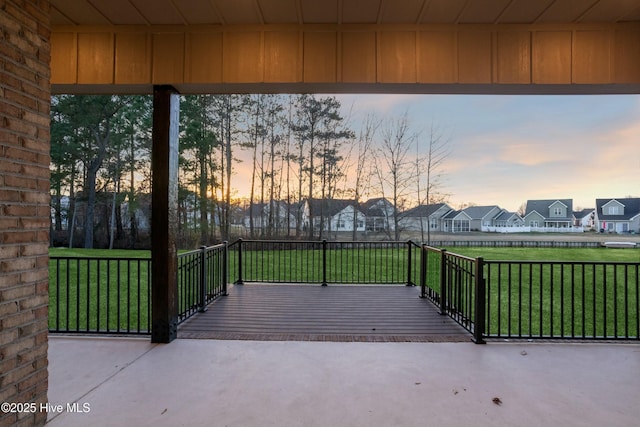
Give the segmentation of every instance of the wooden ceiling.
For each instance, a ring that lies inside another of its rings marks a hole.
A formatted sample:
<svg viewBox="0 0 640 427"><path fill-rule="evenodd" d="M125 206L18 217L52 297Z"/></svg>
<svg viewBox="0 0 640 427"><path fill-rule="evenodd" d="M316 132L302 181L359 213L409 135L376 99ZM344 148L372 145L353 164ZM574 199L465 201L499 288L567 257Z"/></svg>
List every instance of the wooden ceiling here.
<svg viewBox="0 0 640 427"><path fill-rule="evenodd" d="M634 0L51 0L51 22L54 26L71 25L193 25L212 24L217 25L260 24L531 24L562 23L605 23L640 22L640 0Z"/></svg>

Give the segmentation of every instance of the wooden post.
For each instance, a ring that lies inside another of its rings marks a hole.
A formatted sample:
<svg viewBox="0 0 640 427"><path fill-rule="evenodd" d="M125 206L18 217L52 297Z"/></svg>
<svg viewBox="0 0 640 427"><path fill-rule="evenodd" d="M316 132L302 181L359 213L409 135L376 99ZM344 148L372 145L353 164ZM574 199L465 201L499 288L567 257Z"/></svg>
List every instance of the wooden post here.
<svg viewBox="0 0 640 427"><path fill-rule="evenodd" d="M155 86L153 97L152 178L152 212L151 227L152 261L152 343L169 343L177 337L177 259L176 237L178 190L178 159L179 95L172 86Z"/></svg>

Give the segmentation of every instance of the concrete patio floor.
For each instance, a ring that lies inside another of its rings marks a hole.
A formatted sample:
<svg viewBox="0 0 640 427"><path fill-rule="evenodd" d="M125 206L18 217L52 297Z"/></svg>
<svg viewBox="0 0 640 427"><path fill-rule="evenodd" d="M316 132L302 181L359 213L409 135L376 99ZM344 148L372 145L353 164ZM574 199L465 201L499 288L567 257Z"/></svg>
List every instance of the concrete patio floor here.
<svg viewBox="0 0 640 427"><path fill-rule="evenodd" d="M49 426L328 426L611 426L637 426L640 418L640 344L491 343L484 345L469 343L395 343L236 341L179 339L168 345L151 344L148 339L51 337L49 343L49 401L51 405L77 403L77 413L49 413Z"/></svg>

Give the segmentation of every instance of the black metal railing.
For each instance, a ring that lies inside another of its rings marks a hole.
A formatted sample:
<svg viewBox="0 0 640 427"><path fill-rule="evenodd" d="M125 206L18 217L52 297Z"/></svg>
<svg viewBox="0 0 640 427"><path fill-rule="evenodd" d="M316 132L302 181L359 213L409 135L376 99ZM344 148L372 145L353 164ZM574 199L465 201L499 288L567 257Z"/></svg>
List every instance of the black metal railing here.
<svg viewBox="0 0 640 427"><path fill-rule="evenodd" d="M487 338L532 339L597 339L640 340L640 263L612 262L497 261L467 257L429 246L406 242L255 241L240 240L230 245L226 243L180 254L178 258L178 276L177 297L179 323L205 308L211 301L226 293L230 275L234 275L237 283L250 282L293 283L400 284L421 286L420 296L432 300L442 313L448 315L470 332L479 344ZM49 331L70 333L149 334L151 321L151 260L147 258L52 257L50 261L49 286Z"/></svg>
<svg viewBox="0 0 640 427"><path fill-rule="evenodd" d="M640 299L640 281L639 277L640 263L614 262L490 261L485 261L485 275L487 280L486 305L487 336L498 338L536 338L637 340L640 336Z"/></svg>
<svg viewBox="0 0 640 427"><path fill-rule="evenodd" d="M182 322L196 313L205 311L208 304L220 296L227 295L228 271L228 244L226 243L208 247L202 245L200 249L184 253L178 254L178 323Z"/></svg>
<svg viewBox="0 0 640 427"><path fill-rule="evenodd" d="M485 260L481 257L471 258L423 245L420 278L421 296L430 299L439 306L442 314L447 314L473 334L476 342L482 342L486 338L523 339L570 339L593 340L607 339L624 340L640 340L640 263L606 262L497 261Z"/></svg>
<svg viewBox="0 0 640 427"><path fill-rule="evenodd" d="M53 332L76 333L103 333L150 334L151 312L151 259L144 258L50 257L49 280L49 330Z"/></svg>
<svg viewBox="0 0 640 427"><path fill-rule="evenodd" d="M486 247L490 248L497 247L510 247L539 248L599 248L603 246L601 242L595 241L576 241L528 240L524 241L504 239L506 240L431 240L428 246L435 247L445 247L449 246L462 247ZM640 245L636 245L635 248L640 249ZM603 236L603 240L611 237L607 237Z"/></svg>
<svg viewBox="0 0 640 427"><path fill-rule="evenodd" d="M420 246L412 242L355 242L315 241L264 241L240 239L230 245L230 270L236 274L236 283L253 282L276 283L343 284L397 284L416 285L420 271Z"/></svg>
<svg viewBox="0 0 640 427"><path fill-rule="evenodd" d="M480 343L484 342L484 306L485 285L483 270L484 262L482 258L473 258L449 252L445 250L423 245L420 258L421 272L420 277L421 297L428 298L439 306L441 314L448 315L473 335L476 342Z"/></svg>

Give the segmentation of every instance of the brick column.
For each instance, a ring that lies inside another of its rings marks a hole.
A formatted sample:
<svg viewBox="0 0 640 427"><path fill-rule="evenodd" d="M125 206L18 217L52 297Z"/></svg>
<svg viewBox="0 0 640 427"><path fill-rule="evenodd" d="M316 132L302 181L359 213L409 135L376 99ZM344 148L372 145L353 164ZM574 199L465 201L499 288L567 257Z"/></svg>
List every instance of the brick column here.
<svg viewBox="0 0 640 427"><path fill-rule="evenodd" d="M49 0L2 0L0 4L0 118L0 402L33 403L38 407L47 401L48 374L47 370L48 292L48 257L50 212L49 201L49 173L50 43ZM0 426L45 425L46 412L35 411L18 414L0 412Z"/></svg>

